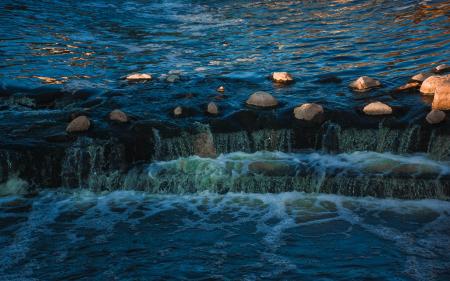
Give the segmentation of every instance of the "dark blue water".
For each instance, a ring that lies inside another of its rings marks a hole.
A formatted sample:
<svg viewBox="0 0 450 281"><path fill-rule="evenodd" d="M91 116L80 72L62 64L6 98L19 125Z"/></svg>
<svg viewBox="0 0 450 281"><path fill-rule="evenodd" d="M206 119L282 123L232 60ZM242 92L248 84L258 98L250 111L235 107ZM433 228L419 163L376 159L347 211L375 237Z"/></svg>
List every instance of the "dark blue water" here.
<svg viewBox="0 0 450 281"><path fill-rule="evenodd" d="M308 195L300 193L262 194L233 194L221 195L206 193L195 195L153 195L127 191L98 194L82 190L73 192L64 191L56 192L44 191L30 198L13 196L0 198L0 280L20 280L406 280L448 280L450 276L450 203L433 200L409 201L343 197L331 195Z"/></svg>
<svg viewBox="0 0 450 281"><path fill-rule="evenodd" d="M178 105L192 108L191 116L176 122L209 121L204 112L206 103L216 101L221 112L219 118L241 110L247 97L256 90L271 91L282 103L280 112L303 102L318 102L331 109L337 108L350 110L365 103L374 96L393 105L416 111L428 106L419 95L385 95L391 90L406 83L411 76L442 63L447 63L450 56L450 1L195 1L189 0L143 1L1 1L0 17L0 82L5 92L14 92L15 86L33 94L47 92L49 87L64 90L64 95L56 100L56 104L41 104L39 110L20 99L2 99L0 114L5 134L15 135L10 129L19 115L24 120L39 120L44 128L51 119L54 126L65 127L58 121L73 111L85 111L102 127L105 115L114 108L119 108L139 119L174 120L170 113ZM348 89L348 84L361 75L367 75L381 80L385 87L365 95L355 93ZM297 78L297 83L288 87L277 87L265 78L273 71L289 71ZM128 84L119 78L133 72L149 72L157 79L148 83ZM170 72L181 73L181 81L172 84L159 79ZM226 87L226 95L218 95L215 90L220 84ZM48 84L37 76L56 79ZM23 121L22 126L31 126L32 121ZM407 114L404 119L411 120L415 114Z"/></svg>

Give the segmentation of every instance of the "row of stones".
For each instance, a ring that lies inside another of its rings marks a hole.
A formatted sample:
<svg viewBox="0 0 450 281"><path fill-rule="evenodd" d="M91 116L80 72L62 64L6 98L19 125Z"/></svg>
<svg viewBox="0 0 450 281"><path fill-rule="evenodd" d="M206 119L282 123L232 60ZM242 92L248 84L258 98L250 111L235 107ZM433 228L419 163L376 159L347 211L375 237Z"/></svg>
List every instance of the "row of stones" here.
<svg viewBox="0 0 450 281"><path fill-rule="evenodd" d="M427 122L431 124L436 124L441 122L446 118L446 114L441 110L450 110L450 75L441 76L432 74L443 72L450 70L450 66L444 65L440 65L428 73L421 73L412 77L412 81L401 87L397 90L405 90L420 86L420 92L426 95L434 95L432 110L426 117ZM306 103L294 108L293 113L296 119L310 121L324 113L324 109L321 105L312 103ZM259 91L254 93L247 99L246 104L252 106L263 108L272 108L278 105L277 99L267 92ZM349 85L354 91L366 91L381 86L381 82L375 79L363 75ZM368 115L388 115L393 113L392 107L379 101L375 101L366 105L363 109L363 112ZM72 120L66 128L66 132L80 132L88 130L91 124L87 116L82 115ZM284 84L293 83L294 79L292 75L286 72L273 72L270 77L275 83L280 83ZM121 110L115 109L109 115L110 120L124 123L129 121L128 116ZM152 75L144 73L135 73L127 76L126 79L130 81L147 81L152 80ZM219 111L218 107L213 101L207 105L206 112L213 115L217 115ZM174 116L180 116L184 113L182 107L178 106L173 111ZM225 88L221 86L216 90L219 92L224 92Z"/></svg>

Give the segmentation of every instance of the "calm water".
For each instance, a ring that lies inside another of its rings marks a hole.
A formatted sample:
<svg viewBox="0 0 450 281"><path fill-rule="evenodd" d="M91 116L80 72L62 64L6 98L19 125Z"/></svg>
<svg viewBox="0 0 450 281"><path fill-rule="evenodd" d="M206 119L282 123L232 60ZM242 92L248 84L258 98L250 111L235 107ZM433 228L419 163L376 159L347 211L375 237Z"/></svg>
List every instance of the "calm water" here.
<svg viewBox="0 0 450 281"><path fill-rule="evenodd" d="M450 51L450 1L200 1L187 0L147 1L2 1L0 12L0 81L5 89L20 87L32 93L46 92L44 81L35 77L51 77L63 84L50 86L64 90L67 96L49 109L29 112L29 107L18 101L4 102L0 118L14 124L18 113L24 119L34 113L32 120L55 120L68 111L90 109L89 114L99 122L113 108L118 107L140 119L156 118L160 120L172 119L169 114L176 105L192 107L195 113L187 121L204 120L204 104L215 99L224 115L240 110L249 94L257 90L273 92L285 108L305 101L322 103L328 107L347 109L365 102L366 95L356 95L346 86L358 76L367 75L380 79L386 87L369 94L380 95L405 83L413 74L430 69L440 63L449 63ZM270 72L279 70L291 72L297 79L297 83L288 87L277 88L266 78ZM136 71L152 73L157 79L150 83L129 85L119 78ZM393 105L420 108L424 106L419 96L382 97ZM181 72L182 80L175 84L161 82L158 78L171 71ZM88 101L68 98L69 94L81 89L88 89ZM219 85L226 85L226 96L217 97L215 90Z"/></svg>
<svg viewBox="0 0 450 281"><path fill-rule="evenodd" d="M450 280L450 203L432 200L408 201L342 197L330 195L306 195L301 193L261 194L235 194L219 195L207 193L187 196L175 195L156 195L127 191L99 194L86 191L66 192L44 191L30 198L15 196L0 198L0 280L239 280Z"/></svg>

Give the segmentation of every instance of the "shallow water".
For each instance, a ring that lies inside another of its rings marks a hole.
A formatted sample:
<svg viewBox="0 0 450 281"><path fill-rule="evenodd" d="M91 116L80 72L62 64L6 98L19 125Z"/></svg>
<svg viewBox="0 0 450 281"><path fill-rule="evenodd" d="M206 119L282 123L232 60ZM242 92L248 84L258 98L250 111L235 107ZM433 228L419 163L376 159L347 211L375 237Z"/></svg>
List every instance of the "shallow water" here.
<svg viewBox="0 0 450 281"><path fill-rule="evenodd" d="M407 201L386 199L356 198L320 194L310 195L301 193L255 194L230 193L225 195L202 193L194 195L152 195L138 192L126 191L97 194L85 190L69 191L43 191L31 197L12 196L0 198L0 274L4 280L231 280L448 280L450 276L450 203L436 200Z"/></svg>
<svg viewBox="0 0 450 281"><path fill-rule="evenodd" d="M449 1L211 1L173 0L147 1L94 1L3 1L0 13L0 81L5 92L18 90L37 94L49 91L45 81L36 77L50 77L63 84L49 86L65 91L64 98L51 105L42 104L37 107L51 107L50 112L41 109L39 118L45 123L68 111L89 109L90 116L101 121L106 113L117 107L140 119L171 120L170 113L176 104L192 108L193 113L188 120L205 120L204 107L207 102L216 100L222 114L226 115L241 109L249 94L257 90L264 90L274 93L281 102L283 108L303 102L317 102L332 108L348 109L358 105L375 96L398 106L420 109L426 105L418 95L384 96L386 92L403 84L412 76L446 61L450 56ZM30 113L29 100L18 97L2 104L1 119L13 124L19 110L24 121ZM361 75L367 75L380 79L386 87L368 94L355 94L347 88L348 83ZM297 79L297 83L288 87L277 87L266 79L270 72L277 71L290 71ZM129 85L119 78L133 72L148 72L154 74L156 81ZM172 84L158 80L171 71L181 72L181 81ZM226 87L226 95L219 95L214 91L220 84ZM73 94L81 89L86 92Z"/></svg>

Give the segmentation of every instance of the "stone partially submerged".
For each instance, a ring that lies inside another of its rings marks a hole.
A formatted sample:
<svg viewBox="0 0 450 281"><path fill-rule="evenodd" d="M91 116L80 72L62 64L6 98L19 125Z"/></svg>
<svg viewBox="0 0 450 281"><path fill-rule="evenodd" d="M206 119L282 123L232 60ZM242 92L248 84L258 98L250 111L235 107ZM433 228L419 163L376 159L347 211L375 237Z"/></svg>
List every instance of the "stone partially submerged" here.
<svg viewBox="0 0 450 281"><path fill-rule="evenodd" d="M446 81L448 81L450 78L449 76L441 76L433 75L435 76L431 76L424 80L420 88L420 92L425 95L433 95L435 92L437 87L439 86Z"/></svg>
<svg viewBox="0 0 450 281"><path fill-rule="evenodd" d="M411 80L419 82L423 82L426 79L431 76L433 76L433 74L428 72L424 73L420 73L412 77Z"/></svg>
<svg viewBox="0 0 450 281"><path fill-rule="evenodd" d="M79 116L72 120L68 125L66 129L67 132L71 133L78 132L82 132L87 131L90 127L91 124L90 121L87 116L81 115L83 116Z"/></svg>
<svg viewBox="0 0 450 281"><path fill-rule="evenodd" d="M437 86L434 96L432 106L433 109L444 110L450 110L450 80L447 80Z"/></svg>
<svg viewBox="0 0 450 281"><path fill-rule="evenodd" d="M210 102L207 106L207 111L208 113L213 115L217 115L219 112L217 105L213 102Z"/></svg>
<svg viewBox="0 0 450 281"><path fill-rule="evenodd" d="M363 112L368 115L376 115L374 116L381 115L387 115L392 114L393 111L391 107L388 105L378 101L377 102L373 102L367 105L363 108Z"/></svg>
<svg viewBox="0 0 450 281"><path fill-rule="evenodd" d="M271 78L274 82L279 83L290 83L294 82L292 75L287 72L274 72L271 74Z"/></svg>
<svg viewBox="0 0 450 281"><path fill-rule="evenodd" d="M445 120L446 116L446 114L442 111L433 109L432 111L428 113L426 117L426 121L430 124L436 124L440 123Z"/></svg>
<svg viewBox="0 0 450 281"><path fill-rule="evenodd" d="M303 104L300 106L295 108L294 111L294 115L296 119L310 121L316 118L321 115L324 111L322 106L317 104L311 103L305 103L307 104Z"/></svg>
<svg viewBox="0 0 450 281"><path fill-rule="evenodd" d="M109 113L109 118L111 121L115 121L119 122L124 123L128 122L128 116L122 111L118 109L116 109Z"/></svg>
<svg viewBox="0 0 450 281"><path fill-rule="evenodd" d="M377 87L381 86L381 82L375 79L371 78L367 76L362 76L360 77L349 85L352 89L360 91L363 91L371 89Z"/></svg>
<svg viewBox="0 0 450 281"><path fill-rule="evenodd" d="M251 95L246 102L248 106L249 105L253 106L266 108L270 107L274 107L278 105L278 102L275 97L274 97L270 94L266 92L260 91L258 91Z"/></svg>
<svg viewBox="0 0 450 281"><path fill-rule="evenodd" d="M153 77L149 74L145 73L133 73L135 74L131 74L126 77L126 80L131 81L142 81L151 80L152 78Z"/></svg>

